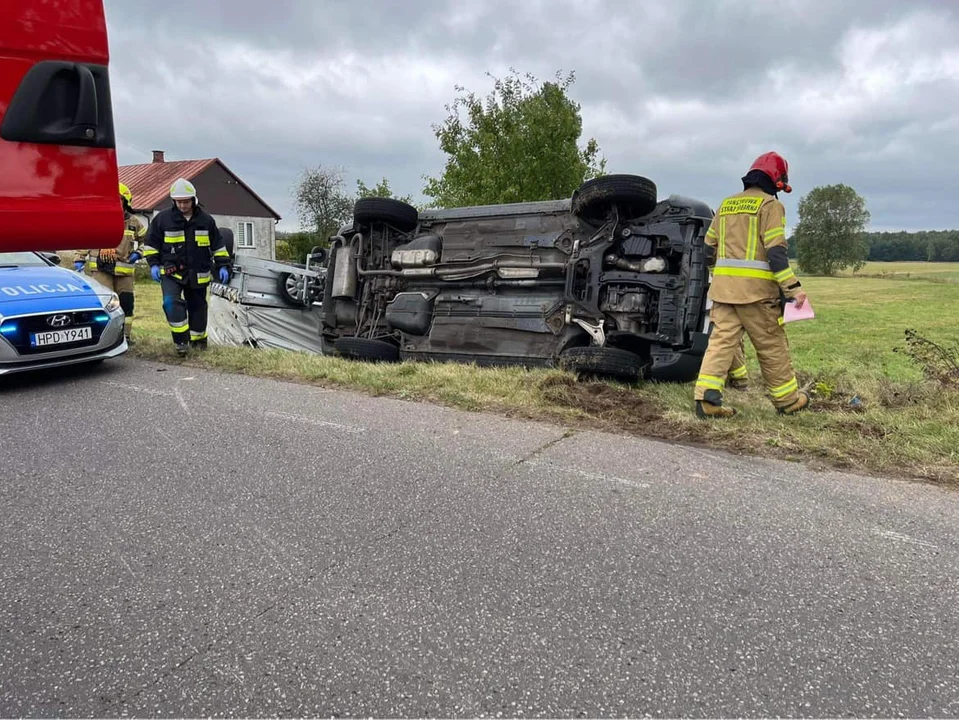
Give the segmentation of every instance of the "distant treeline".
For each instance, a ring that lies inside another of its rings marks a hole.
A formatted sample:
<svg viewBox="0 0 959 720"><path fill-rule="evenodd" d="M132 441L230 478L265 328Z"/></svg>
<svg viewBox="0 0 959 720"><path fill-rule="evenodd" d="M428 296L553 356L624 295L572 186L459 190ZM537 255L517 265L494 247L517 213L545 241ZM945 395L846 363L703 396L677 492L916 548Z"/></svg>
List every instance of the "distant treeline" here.
<svg viewBox="0 0 959 720"><path fill-rule="evenodd" d="M881 232L865 233L869 249L867 261L918 261L941 262L959 262L959 231ZM790 256L796 258L796 245L794 236L788 239Z"/></svg>

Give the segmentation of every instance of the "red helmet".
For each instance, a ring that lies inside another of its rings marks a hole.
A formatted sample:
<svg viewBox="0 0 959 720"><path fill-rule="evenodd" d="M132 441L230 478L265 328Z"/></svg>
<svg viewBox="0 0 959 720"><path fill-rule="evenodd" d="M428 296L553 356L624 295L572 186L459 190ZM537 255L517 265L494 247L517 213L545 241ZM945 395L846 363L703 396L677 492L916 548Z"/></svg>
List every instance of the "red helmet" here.
<svg viewBox="0 0 959 720"><path fill-rule="evenodd" d="M775 184L778 189L790 194L792 189L788 182L788 164L784 158L776 152L768 152L758 157L750 167L750 171L755 170L759 170L768 176Z"/></svg>

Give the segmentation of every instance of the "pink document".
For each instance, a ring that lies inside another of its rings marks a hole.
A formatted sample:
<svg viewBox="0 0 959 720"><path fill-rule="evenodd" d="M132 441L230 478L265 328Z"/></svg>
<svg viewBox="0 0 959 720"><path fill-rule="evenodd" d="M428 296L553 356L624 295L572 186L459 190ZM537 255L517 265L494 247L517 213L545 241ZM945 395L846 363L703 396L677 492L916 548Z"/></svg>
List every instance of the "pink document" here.
<svg viewBox="0 0 959 720"><path fill-rule="evenodd" d="M801 308L797 308L795 302L789 302L785 303L784 314L784 323L812 319L816 317L808 297Z"/></svg>

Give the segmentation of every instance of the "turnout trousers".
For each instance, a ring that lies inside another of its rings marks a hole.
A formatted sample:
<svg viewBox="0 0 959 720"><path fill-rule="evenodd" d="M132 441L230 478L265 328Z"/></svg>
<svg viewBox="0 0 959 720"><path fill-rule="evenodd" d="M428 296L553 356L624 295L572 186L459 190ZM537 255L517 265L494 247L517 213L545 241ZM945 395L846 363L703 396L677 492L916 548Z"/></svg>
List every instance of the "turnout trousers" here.
<svg viewBox="0 0 959 720"><path fill-rule="evenodd" d="M117 293L125 318L124 328L126 336L129 340L134 314L134 275L115 275L97 270L90 273L94 280Z"/></svg>
<svg viewBox="0 0 959 720"><path fill-rule="evenodd" d="M163 300L163 308L175 345L187 344L188 340L196 344L206 345L208 313L207 286L192 288L188 285L168 276L161 276L161 285Z"/></svg>
<svg viewBox="0 0 959 720"><path fill-rule="evenodd" d="M735 367L734 358L741 352L743 332L748 336L756 352L765 385L774 406L778 408L788 406L799 399L798 384L791 361L778 300L772 299L744 304L713 303L710 313L713 327L695 388L694 400L703 400L706 391L715 390L722 394L725 389L727 376Z"/></svg>

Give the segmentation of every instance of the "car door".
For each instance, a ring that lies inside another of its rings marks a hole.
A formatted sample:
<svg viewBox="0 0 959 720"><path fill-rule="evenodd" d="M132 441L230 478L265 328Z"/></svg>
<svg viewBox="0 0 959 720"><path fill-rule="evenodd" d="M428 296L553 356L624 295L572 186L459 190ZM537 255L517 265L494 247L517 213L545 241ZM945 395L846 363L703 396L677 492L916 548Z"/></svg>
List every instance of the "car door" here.
<svg viewBox="0 0 959 720"><path fill-rule="evenodd" d="M3 3L3 19L0 23L0 251L43 251L116 246L123 237L123 214L118 195L118 175L108 67L109 56L103 0L18 0Z"/></svg>

